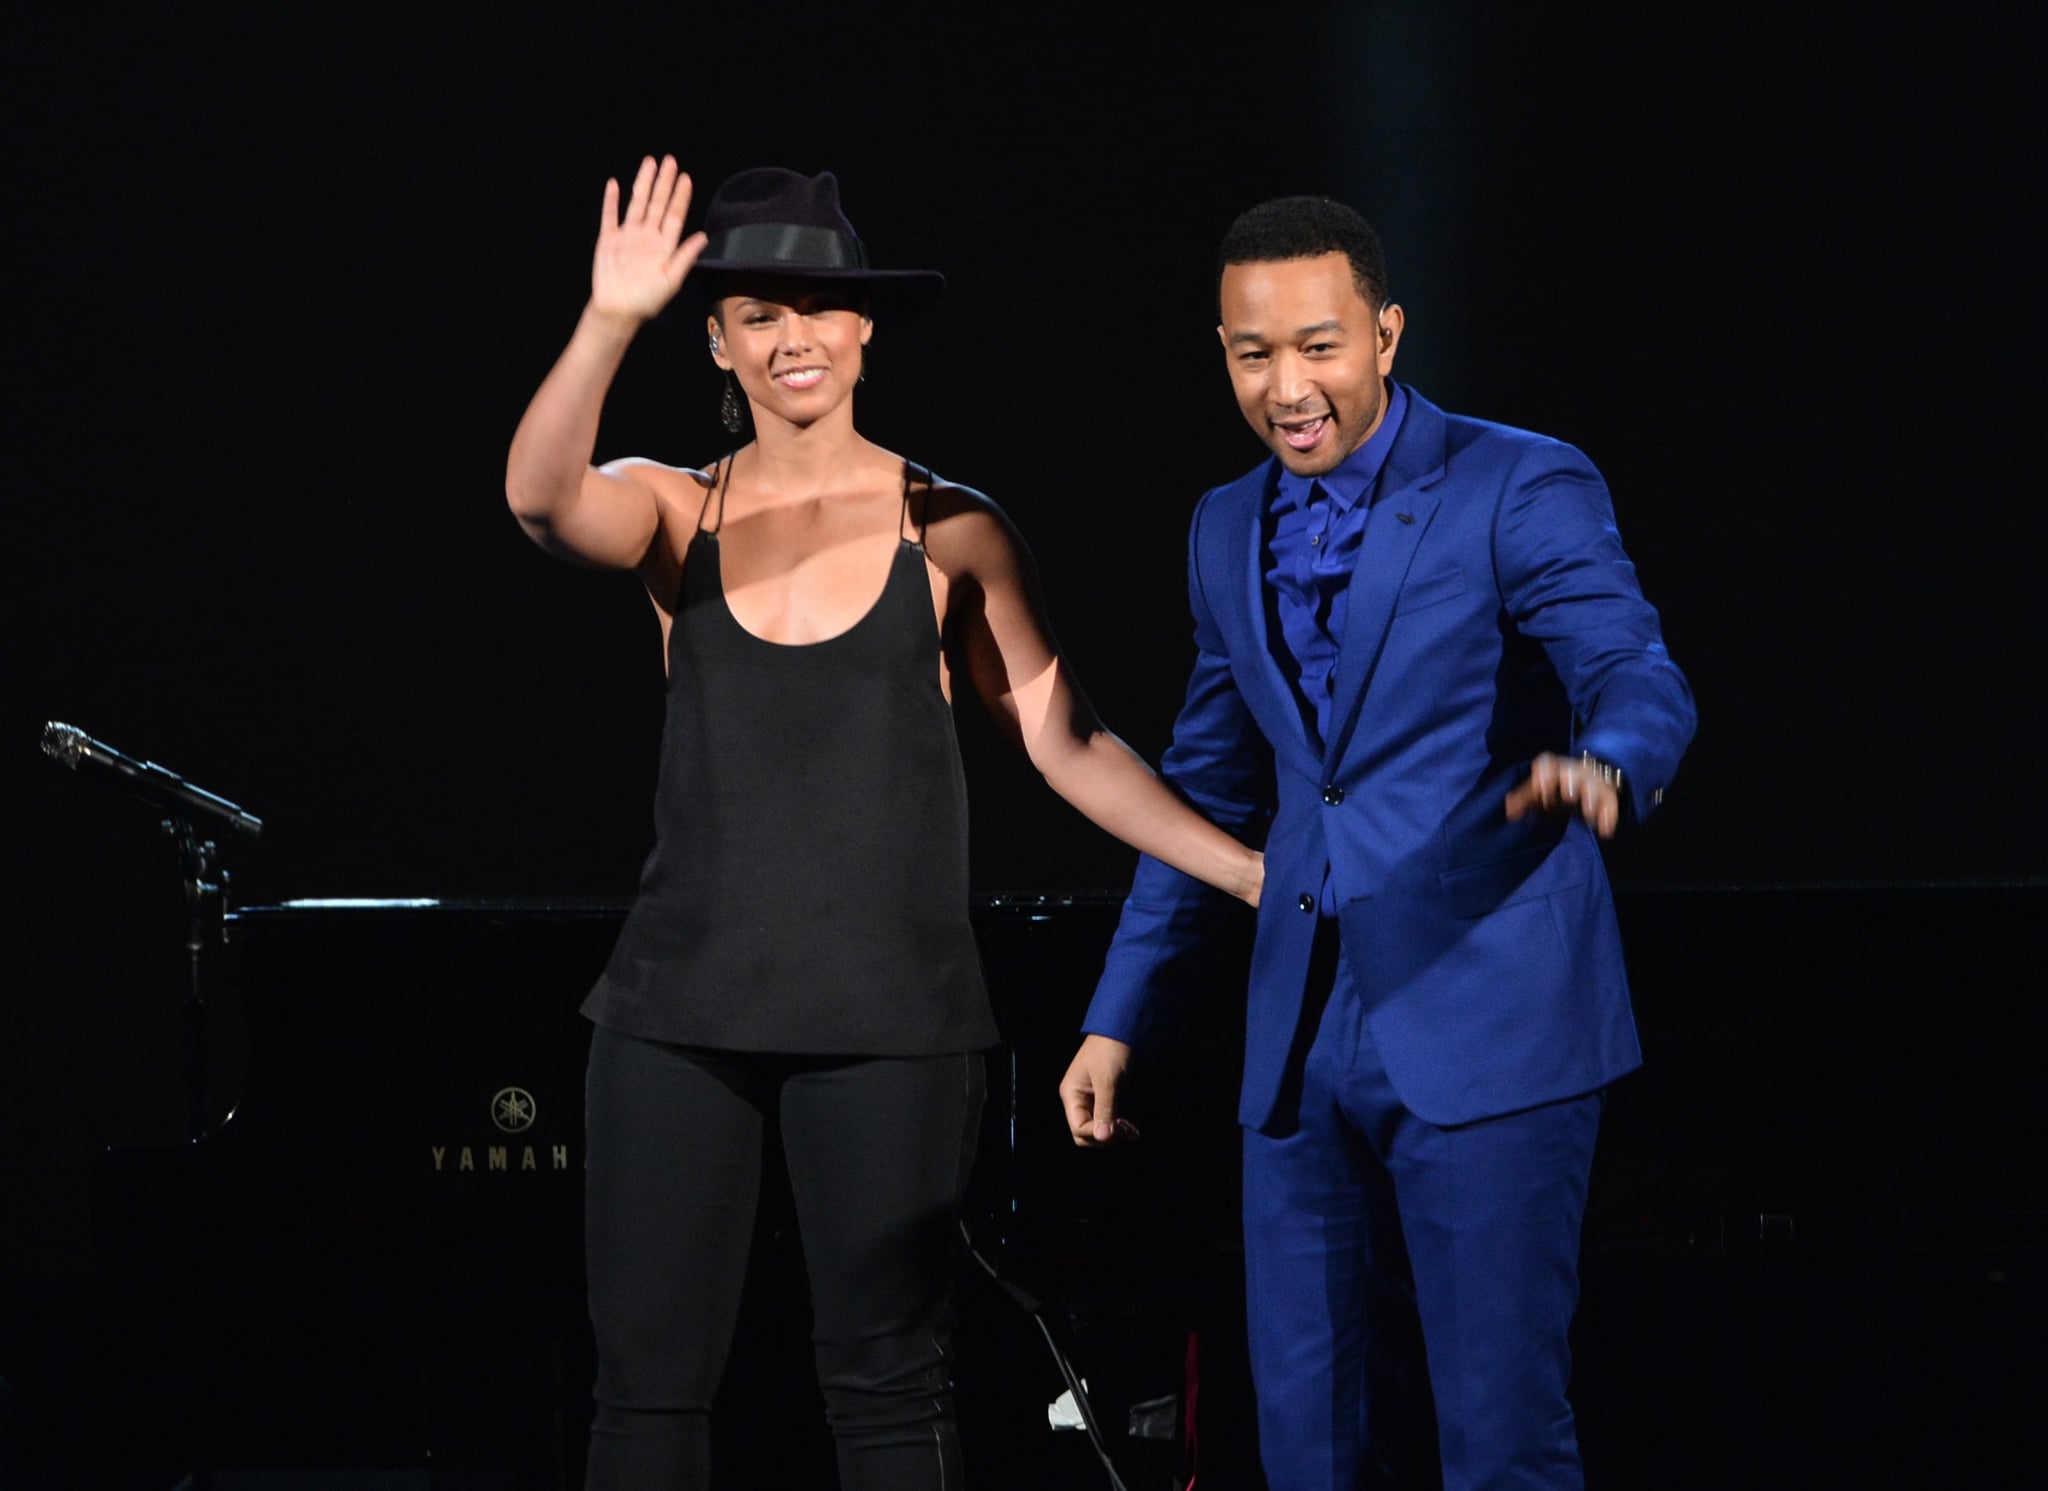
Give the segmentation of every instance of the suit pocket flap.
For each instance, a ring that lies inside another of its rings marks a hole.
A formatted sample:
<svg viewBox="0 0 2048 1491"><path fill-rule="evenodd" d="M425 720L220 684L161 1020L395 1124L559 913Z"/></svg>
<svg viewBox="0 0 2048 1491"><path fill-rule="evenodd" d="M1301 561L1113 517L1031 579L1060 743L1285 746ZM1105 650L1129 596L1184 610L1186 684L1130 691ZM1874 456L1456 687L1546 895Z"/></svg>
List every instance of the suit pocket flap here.
<svg viewBox="0 0 2048 1491"><path fill-rule="evenodd" d="M1397 597L1395 615L1399 616L1456 597L1467 589L1464 569L1454 567L1404 584Z"/></svg>
<svg viewBox="0 0 2048 1491"><path fill-rule="evenodd" d="M1568 888L1586 880L1586 869L1569 838L1553 844L1543 845L1491 861L1443 873L1439 878L1452 915L1462 918L1475 918L1504 906Z"/></svg>

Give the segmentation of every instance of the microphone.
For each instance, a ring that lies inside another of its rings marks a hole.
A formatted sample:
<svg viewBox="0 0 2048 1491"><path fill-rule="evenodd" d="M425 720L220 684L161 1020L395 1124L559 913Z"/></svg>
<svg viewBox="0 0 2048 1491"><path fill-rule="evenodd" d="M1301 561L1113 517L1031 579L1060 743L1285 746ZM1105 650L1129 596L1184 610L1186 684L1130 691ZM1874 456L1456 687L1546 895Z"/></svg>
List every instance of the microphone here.
<svg viewBox="0 0 2048 1491"><path fill-rule="evenodd" d="M138 762L93 739L71 725L54 722L46 724L41 739L42 752L71 769L115 779L142 800L179 817L194 818L226 827L252 841L261 834L262 820L229 801L190 784L167 769L150 762Z"/></svg>

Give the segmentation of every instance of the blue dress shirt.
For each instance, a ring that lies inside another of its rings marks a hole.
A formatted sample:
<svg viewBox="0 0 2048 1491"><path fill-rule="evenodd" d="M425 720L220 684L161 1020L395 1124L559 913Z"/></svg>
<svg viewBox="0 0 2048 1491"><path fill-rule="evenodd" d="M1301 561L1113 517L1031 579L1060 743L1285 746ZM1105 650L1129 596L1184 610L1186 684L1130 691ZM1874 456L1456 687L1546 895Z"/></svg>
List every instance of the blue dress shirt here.
<svg viewBox="0 0 2048 1491"><path fill-rule="evenodd" d="M1282 469L1266 517L1264 568L1269 640L1276 662L1292 683L1309 740L1319 754L1328 740L1331 684L1345 623L1347 587L1366 531L1374 488L1407 409L1407 396L1399 384L1390 384L1390 400L1377 431L1334 470L1315 480Z"/></svg>
<svg viewBox="0 0 2048 1491"><path fill-rule="evenodd" d="M1399 384L1390 384L1390 399L1377 431L1335 469L1316 479L1281 470L1266 516L1264 570L1269 644L1278 665L1291 682L1309 742L1320 755L1329 739L1331 687L1346 619L1348 585L1363 541L1379 476L1405 415L1408 399ZM1335 917L1334 892L1326 873L1318 894L1318 910L1323 917Z"/></svg>

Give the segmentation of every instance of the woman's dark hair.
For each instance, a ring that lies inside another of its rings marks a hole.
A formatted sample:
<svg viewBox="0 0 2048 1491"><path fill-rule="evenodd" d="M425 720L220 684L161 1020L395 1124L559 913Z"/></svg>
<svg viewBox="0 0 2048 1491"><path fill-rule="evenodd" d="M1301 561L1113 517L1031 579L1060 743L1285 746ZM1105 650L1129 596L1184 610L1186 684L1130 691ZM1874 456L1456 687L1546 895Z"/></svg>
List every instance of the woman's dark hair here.
<svg viewBox="0 0 2048 1491"><path fill-rule="evenodd" d="M1272 199L1248 209L1235 220L1225 234L1219 252L1216 275L1219 303L1222 273L1228 265L1310 258L1338 251L1347 255L1359 293L1377 310L1387 300L1387 277L1383 251L1378 236L1354 209L1324 197L1302 195Z"/></svg>

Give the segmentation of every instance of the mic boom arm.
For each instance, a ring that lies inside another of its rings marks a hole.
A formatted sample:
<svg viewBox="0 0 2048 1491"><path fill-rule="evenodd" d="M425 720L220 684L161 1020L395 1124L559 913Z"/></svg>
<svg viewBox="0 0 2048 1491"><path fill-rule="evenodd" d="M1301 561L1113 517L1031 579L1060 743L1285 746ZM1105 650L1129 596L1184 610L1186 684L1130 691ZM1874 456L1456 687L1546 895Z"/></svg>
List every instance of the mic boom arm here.
<svg viewBox="0 0 2048 1491"><path fill-rule="evenodd" d="M224 827L252 841L261 835L262 820L233 803L193 785L164 768L150 762L134 760L94 740L71 725L53 722L46 725L41 738L42 752L75 771L103 775L126 786L136 796L167 813Z"/></svg>

